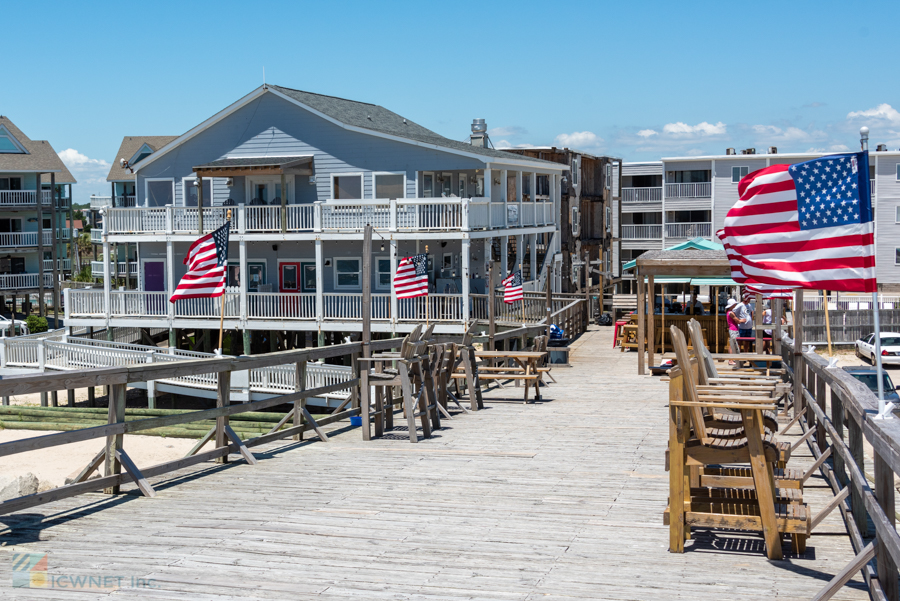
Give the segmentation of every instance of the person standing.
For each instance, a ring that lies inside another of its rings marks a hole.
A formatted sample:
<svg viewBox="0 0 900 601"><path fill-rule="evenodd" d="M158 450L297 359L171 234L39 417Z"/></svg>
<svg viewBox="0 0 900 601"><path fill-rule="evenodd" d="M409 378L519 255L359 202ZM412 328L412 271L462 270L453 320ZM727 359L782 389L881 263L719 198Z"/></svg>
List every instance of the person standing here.
<svg viewBox="0 0 900 601"><path fill-rule="evenodd" d="M736 304L733 310L738 324L740 337L753 337L752 327L752 317L748 306L743 302L736 302Z"/></svg>
<svg viewBox="0 0 900 601"><path fill-rule="evenodd" d="M728 327L729 341L729 354L739 354L739 346L737 340L739 333L739 325L734 310L733 310L738 303L733 299L728 299L726 306L726 322ZM729 365L735 365L735 361L729 361Z"/></svg>

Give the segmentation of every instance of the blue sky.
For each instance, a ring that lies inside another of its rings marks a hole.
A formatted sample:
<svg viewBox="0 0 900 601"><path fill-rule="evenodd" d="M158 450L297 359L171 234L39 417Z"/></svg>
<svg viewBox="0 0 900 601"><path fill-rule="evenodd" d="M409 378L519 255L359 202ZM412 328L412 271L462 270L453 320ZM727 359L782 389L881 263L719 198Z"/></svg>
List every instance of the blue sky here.
<svg viewBox="0 0 900 601"><path fill-rule="evenodd" d="M525 2L238 2L38 3L4 1L4 49L0 62L6 85L0 86L0 109L33 139L48 139L80 180L75 199L108 191L104 176L124 135L179 135L260 85L265 70L270 83L380 104L450 138L465 139L473 117L486 118L495 145L560 145L636 160L724 152L725 147L777 146L780 152L856 148L860 124L872 128L872 142L900 149L900 83L894 42L900 2Z"/></svg>

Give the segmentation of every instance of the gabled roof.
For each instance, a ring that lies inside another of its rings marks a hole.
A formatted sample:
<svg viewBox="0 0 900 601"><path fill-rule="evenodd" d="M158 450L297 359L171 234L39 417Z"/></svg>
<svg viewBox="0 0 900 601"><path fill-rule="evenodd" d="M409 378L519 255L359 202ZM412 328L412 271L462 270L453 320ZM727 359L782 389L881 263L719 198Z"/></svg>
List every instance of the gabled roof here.
<svg viewBox="0 0 900 601"><path fill-rule="evenodd" d="M378 136L482 159L486 162L499 162L515 165L529 165L554 171L567 170L567 166L553 162L530 158L499 150L476 147L468 143L446 138L378 105L318 94L269 84L265 84L168 144L157 152L139 162L136 166L143 167L181 143L191 138L265 93L273 93L349 130Z"/></svg>
<svg viewBox="0 0 900 601"><path fill-rule="evenodd" d="M179 136L125 136L115 157L108 175L107 181L134 181L135 175L127 169L122 168L120 164L120 159L123 158L127 161L131 161L134 156L145 144L154 152L176 139Z"/></svg>
<svg viewBox="0 0 900 601"><path fill-rule="evenodd" d="M668 253L672 251L698 250L719 251L724 252L724 246L701 237L697 237L692 239L665 249L660 251L647 251L655 253ZM633 269L636 265L637 259L623 264L623 270Z"/></svg>
<svg viewBox="0 0 900 601"><path fill-rule="evenodd" d="M56 184L73 184L77 182L50 144L46 141L40 140L32 140L21 131L8 117L0 116L0 125L10 133L26 151L26 153L0 153L0 172L43 172L42 183L50 183L50 172L55 173Z"/></svg>

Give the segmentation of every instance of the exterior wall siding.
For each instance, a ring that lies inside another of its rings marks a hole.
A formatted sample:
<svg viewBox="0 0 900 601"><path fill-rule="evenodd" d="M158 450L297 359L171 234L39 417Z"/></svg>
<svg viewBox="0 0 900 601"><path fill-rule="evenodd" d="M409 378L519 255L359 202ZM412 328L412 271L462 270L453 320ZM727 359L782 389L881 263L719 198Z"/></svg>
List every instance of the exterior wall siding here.
<svg viewBox="0 0 900 601"><path fill-rule="evenodd" d="M900 157L894 156L878 156L878 153L871 153L870 160L875 167L876 175L875 190L877 194L875 206L876 224L876 263L877 279L879 284L900 284L900 267L896 260L896 250L900 248L900 224L897 219L897 210L900 205L900 184L897 180L897 167Z"/></svg>

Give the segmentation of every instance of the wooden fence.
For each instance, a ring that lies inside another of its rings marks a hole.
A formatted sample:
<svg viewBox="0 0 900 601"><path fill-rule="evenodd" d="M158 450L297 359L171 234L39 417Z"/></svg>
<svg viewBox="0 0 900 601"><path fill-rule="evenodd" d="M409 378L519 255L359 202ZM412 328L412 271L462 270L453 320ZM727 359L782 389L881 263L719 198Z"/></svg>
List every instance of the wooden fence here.
<svg viewBox="0 0 900 601"><path fill-rule="evenodd" d="M874 333L874 315L871 309L832 309L828 311L831 330L832 342L838 344L851 344L859 339ZM826 343L827 339L824 309L810 310L806 309L803 313L804 342L817 344ZM879 313L881 327L882 331L900 331L900 309L881 309Z"/></svg>
<svg viewBox="0 0 900 601"><path fill-rule="evenodd" d="M794 387L793 402L794 419L781 433L799 424L817 461L814 467L821 471L835 495L830 508L840 508L857 556L814 598L818 600L830 599L857 571L861 571L868 585L873 599L898 600L898 566L900 562L900 537L895 528L895 474L900 472L900 419L877 420L872 418L877 414L878 400L868 388L839 367L830 367L827 359L813 352L795 353L793 342L786 338L781 344L781 352ZM868 442L873 448L874 489L866 477L864 442ZM874 541L866 542L871 535L869 519L874 526ZM870 563L874 557L877 563L874 570ZM830 457L832 465L825 463Z"/></svg>
<svg viewBox="0 0 900 601"><path fill-rule="evenodd" d="M83 372L46 373L33 376L12 377L0 380L0 396L6 396L101 386L110 386L110 399L107 425L34 437L0 444L0 457L92 439L105 439L104 447L73 483L33 495L13 499L0 503L0 516L53 501L101 489L115 494L121 484L133 480L146 496L156 494L146 479L210 460L225 463L229 453L239 453L250 463L257 462L248 448L292 436L302 439L303 432L314 430L321 439L328 439L319 426L360 414L358 389L359 369L356 359L364 350L361 342L312 349L294 350L249 357L228 357L94 369ZM211 374L217 385L217 408L125 422L125 387L130 383L189 377ZM123 446L124 434L162 427L211 419L216 419L216 424L188 455L181 459L142 468L135 466ZM232 373L286 365L296 370L295 392L269 399L235 405L229 404ZM229 427L229 416L282 405L293 405L292 409L270 433L244 441ZM304 390L306 362L350 355L353 366L351 379L316 388ZM305 408L305 399L324 395L349 387L352 391L349 408L339 407L336 413L316 422ZM401 346L401 338L368 343L370 351L382 351ZM106 465L103 477L87 480L102 464ZM196 452L208 440L214 440L214 449L203 452Z"/></svg>

